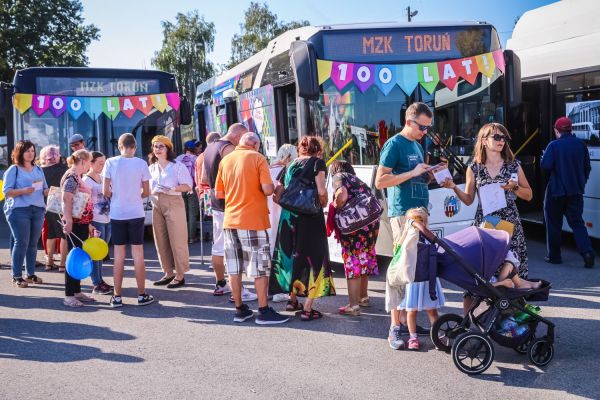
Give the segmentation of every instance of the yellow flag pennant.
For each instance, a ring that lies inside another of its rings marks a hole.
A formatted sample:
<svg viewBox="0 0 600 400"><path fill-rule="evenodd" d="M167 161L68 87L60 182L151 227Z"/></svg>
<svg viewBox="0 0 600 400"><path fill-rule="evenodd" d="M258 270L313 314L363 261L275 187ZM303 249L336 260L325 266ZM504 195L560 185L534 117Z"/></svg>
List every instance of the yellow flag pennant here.
<svg viewBox="0 0 600 400"><path fill-rule="evenodd" d="M18 93L14 95L13 99L13 103L14 107L18 110L20 114L22 114L29 109L32 105L32 94Z"/></svg>
<svg viewBox="0 0 600 400"><path fill-rule="evenodd" d="M318 81L320 86L322 84L330 78L331 74L332 65L332 61L318 60L317 59Z"/></svg>
<svg viewBox="0 0 600 400"><path fill-rule="evenodd" d="M155 94L150 96L154 108L161 112L165 111L168 104L167 98L166 98L165 94Z"/></svg>
<svg viewBox="0 0 600 400"><path fill-rule="evenodd" d="M480 72L489 78L494 74L495 68L495 62L492 53L487 53L476 56L476 61Z"/></svg>

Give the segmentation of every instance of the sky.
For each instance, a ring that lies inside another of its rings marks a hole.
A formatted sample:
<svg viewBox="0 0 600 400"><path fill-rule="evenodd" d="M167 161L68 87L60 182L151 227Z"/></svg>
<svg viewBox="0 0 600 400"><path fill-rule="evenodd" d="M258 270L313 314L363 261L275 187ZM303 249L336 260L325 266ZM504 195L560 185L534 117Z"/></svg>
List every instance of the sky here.
<svg viewBox="0 0 600 400"><path fill-rule="evenodd" d="M215 23L215 50L207 56L217 65L227 63L230 56L232 36L240 31L240 24L249 5L250 0L223 0L217 1L193 0L83 0L85 23L92 23L100 28L100 39L92 43L88 49L88 55L91 67L130 68L152 69L151 61L156 51L160 49L163 39L161 21L174 21L177 13L186 13L197 8L206 20ZM555 0L420 0L298 0L294 2L287 0L265 0L271 10L283 21L307 20L313 25L365 22L406 22L406 9L409 5L412 10L418 10L418 14L413 18L413 22L454 21L485 21L494 25L499 33L503 48L511 35L515 19L527 11L555 2Z"/></svg>

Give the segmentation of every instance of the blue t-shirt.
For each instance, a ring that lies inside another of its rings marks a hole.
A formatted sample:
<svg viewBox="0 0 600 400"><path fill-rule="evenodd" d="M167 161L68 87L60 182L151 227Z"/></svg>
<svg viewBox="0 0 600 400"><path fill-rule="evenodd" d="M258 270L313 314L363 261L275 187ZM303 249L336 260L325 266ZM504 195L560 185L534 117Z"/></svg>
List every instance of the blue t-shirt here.
<svg viewBox="0 0 600 400"><path fill-rule="evenodd" d="M392 174L399 174L407 172L413 169L420 163L424 163L424 152L422 147L418 142L409 140L400 134L396 134L385 143L381 152L380 159L380 165L392 169ZM428 186L425 173L418 177L412 178L399 185L388 188L388 217L403 216L409 209L417 207L428 207L429 198Z"/></svg>
<svg viewBox="0 0 600 400"><path fill-rule="evenodd" d="M44 190L48 188L43 171L39 166L34 166L32 172L27 172L24 168L13 165L5 171L3 178L3 192L6 197L4 207L5 214L8 218L13 208L35 206L45 208L44 195ZM36 182L42 182L41 188L28 195L22 195L14 197L10 197L6 196L7 192L13 189L19 189L31 187Z"/></svg>

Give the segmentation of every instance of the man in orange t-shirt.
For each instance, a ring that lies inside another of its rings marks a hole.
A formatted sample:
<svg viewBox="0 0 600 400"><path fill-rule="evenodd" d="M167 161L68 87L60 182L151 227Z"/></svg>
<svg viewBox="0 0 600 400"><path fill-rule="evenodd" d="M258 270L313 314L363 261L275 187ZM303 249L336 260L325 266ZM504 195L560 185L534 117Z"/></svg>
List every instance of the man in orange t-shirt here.
<svg viewBox="0 0 600 400"><path fill-rule="evenodd" d="M232 292L236 307L234 322L242 322L252 317L254 313L241 300L242 274L245 270L249 278L254 278L259 307L259 313L254 322L262 325L283 323L290 319L275 312L268 304L267 297L268 281L271 265L271 257L268 230L270 226L267 196L272 195L274 188L266 159L258 151L261 142L254 133L249 132L244 134L235 150L221 160L215 185L216 197L226 200L223 225L225 237L224 243L226 271L229 275Z"/></svg>

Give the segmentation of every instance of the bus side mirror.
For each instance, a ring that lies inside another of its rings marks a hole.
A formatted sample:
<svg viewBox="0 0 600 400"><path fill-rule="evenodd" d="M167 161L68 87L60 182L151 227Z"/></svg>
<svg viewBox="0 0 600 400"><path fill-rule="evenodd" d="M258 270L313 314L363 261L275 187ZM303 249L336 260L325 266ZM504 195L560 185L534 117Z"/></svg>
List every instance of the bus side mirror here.
<svg viewBox="0 0 600 400"><path fill-rule="evenodd" d="M296 92L299 97L311 100L318 100L320 96L317 71L316 58L316 54L313 45L309 42L297 40L291 43L289 54L291 65L295 80L296 86Z"/></svg>
<svg viewBox="0 0 600 400"><path fill-rule="evenodd" d="M506 67L505 74L505 93L508 101L507 103L510 108L516 108L520 106L522 101L522 92L521 73L520 58L511 50L504 50L505 63Z"/></svg>
<svg viewBox="0 0 600 400"><path fill-rule="evenodd" d="M185 95L180 98L180 107L179 111L180 115L180 124L184 125L188 125L191 124L192 120L192 112L190 103L186 96Z"/></svg>

